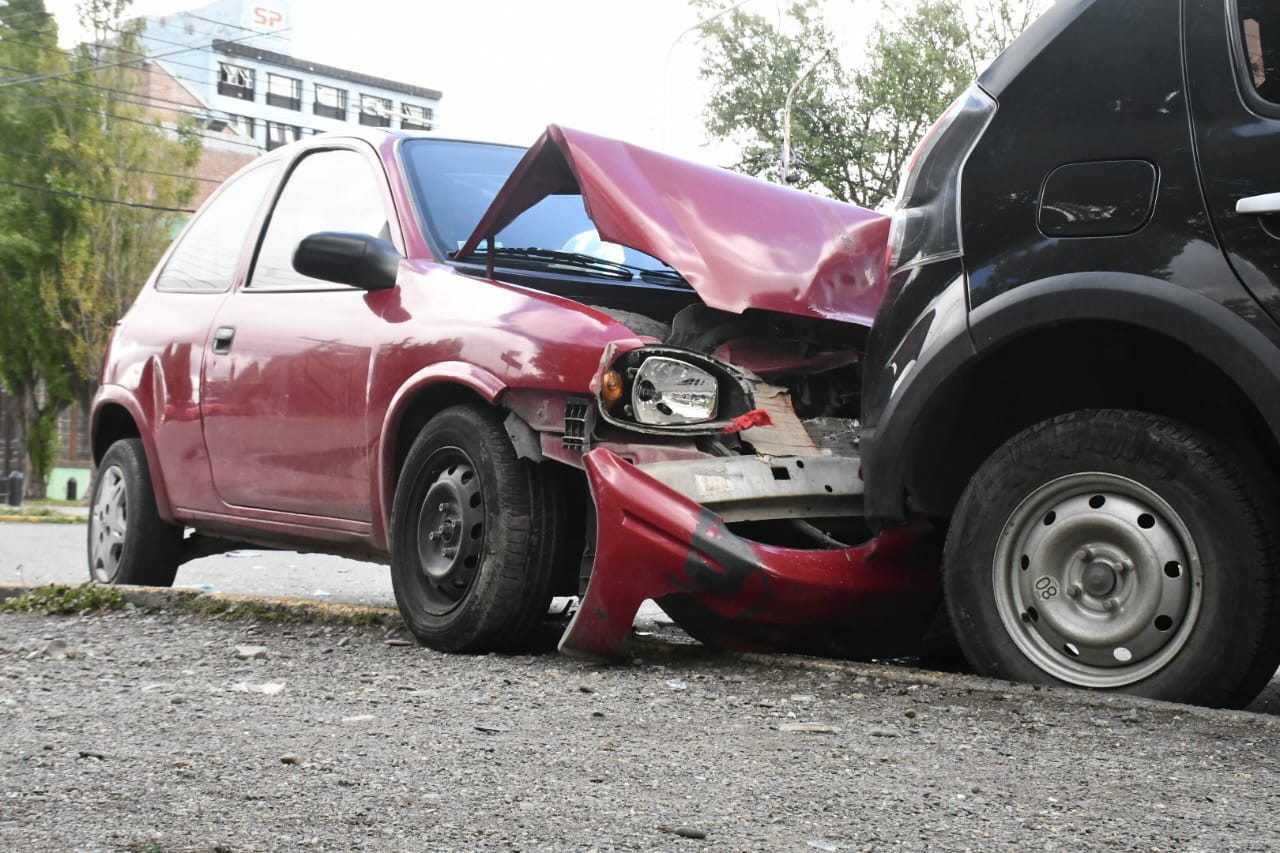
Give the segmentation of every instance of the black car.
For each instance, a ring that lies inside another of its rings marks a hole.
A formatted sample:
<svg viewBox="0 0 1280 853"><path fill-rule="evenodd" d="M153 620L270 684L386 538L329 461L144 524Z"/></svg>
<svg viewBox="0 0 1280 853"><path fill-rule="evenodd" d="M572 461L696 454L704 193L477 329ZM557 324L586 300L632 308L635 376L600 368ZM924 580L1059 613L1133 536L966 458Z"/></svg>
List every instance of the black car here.
<svg viewBox="0 0 1280 853"><path fill-rule="evenodd" d="M1243 706L1265 685L1280 664L1280 443L1280 4L1266 0L1060 0L1001 56L934 127L904 181L891 239L890 288L872 329L865 372L863 459L867 514L881 526L924 515L947 525L943 584L954 632L970 664L984 674L1214 705Z"/></svg>

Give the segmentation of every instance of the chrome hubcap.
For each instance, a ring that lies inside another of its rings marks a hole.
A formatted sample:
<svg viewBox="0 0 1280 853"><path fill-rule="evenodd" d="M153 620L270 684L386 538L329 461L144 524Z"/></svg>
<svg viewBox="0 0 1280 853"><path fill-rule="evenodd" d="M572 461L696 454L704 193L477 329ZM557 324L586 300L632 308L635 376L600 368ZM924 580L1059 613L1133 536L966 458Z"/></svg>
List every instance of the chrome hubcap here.
<svg viewBox="0 0 1280 853"><path fill-rule="evenodd" d="M111 583L117 575L122 558L128 523L128 504L123 470L117 466L112 466L102 471L96 497L90 516L91 578L98 583Z"/></svg>
<svg viewBox="0 0 1280 853"><path fill-rule="evenodd" d="M1018 648L1044 672L1062 681L1084 687L1113 688L1137 682L1164 667L1187 642L1201 606L1202 568L1192 537L1181 519L1159 495L1136 481L1113 474L1090 472L1062 477L1035 490L1011 514L997 543L993 578L996 601L1003 624Z"/></svg>
<svg viewBox="0 0 1280 853"><path fill-rule="evenodd" d="M434 608L447 610L462 599L474 578L483 551L484 537L484 507L479 478L469 460L460 450L450 448L440 451L432 462L434 477L419 508L417 530L417 546L420 568L426 584L427 596Z"/></svg>

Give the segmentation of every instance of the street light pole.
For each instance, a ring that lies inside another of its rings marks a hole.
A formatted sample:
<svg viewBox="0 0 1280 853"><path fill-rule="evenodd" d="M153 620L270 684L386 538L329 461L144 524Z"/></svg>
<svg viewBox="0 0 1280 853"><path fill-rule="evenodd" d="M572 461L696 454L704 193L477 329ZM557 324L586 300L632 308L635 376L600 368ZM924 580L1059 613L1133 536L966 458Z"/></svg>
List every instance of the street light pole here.
<svg viewBox="0 0 1280 853"><path fill-rule="evenodd" d="M749 0L736 0L738 1L714 14L698 21L683 30L674 38L669 47L663 64L662 107L662 124L660 130L660 137L661 147L665 149L670 106L668 79L669 73L669 65L675 49L681 40L688 34L697 30L746 4Z"/></svg>
<svg viewBox="0 0 1280 853"><path fill-rule="evenodd" d="M791 162L791 116L793 99L800 86L814 73L819 64L830 55L831 49L829 48L812 62L788 90L784 104L783 129L783 135L780 168L780 182L785 185L789 183Z"/></svg>

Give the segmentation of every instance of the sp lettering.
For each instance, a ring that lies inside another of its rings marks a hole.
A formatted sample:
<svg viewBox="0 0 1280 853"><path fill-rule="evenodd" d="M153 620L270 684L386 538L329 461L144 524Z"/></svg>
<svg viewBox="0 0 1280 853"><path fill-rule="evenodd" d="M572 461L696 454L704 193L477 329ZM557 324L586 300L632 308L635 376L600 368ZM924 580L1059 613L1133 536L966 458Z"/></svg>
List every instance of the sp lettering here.
<svg viewBox="0 0 1280 853"><path fill-rule="evenodd" d="M254 25L268 29L276 29L282 26L284 19L284 13L278 10L263 6L255 6L252 10L252 18Z"/></svg>

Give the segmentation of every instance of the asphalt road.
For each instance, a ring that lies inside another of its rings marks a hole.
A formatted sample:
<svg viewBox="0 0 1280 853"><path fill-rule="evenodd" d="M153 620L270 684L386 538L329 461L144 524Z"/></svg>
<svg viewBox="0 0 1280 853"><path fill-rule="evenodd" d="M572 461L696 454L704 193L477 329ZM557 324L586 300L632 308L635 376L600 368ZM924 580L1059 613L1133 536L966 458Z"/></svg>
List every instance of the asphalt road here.
<svg viewBox="0 0 1280 853"><path fill-rule="evenodd" d="M387 566L325 555L259 550L243 550L193 561L180 568L174 585L215 591L279 597L323 599L383 607L395 607ZM78 524L0 523L0 583L44 584L49 583L78 584L88 580L86 526Z"/></svg>
<svg viewBox="0 0 1280 853"><path fill-rule="evenodd" d="M941 850L1269 851L1280 847L1280 690L1274 685L1246 712L1225 712L880 665L718 654L698 647L643 647L629 666L593 667L550 653L511 657L444 655L407 643L402 633L350 626L216 621L204 617L126 612L69 618L0 614L0 850L219 853L286 850L772 851ZM392 605L385 567L328 557L257 551L196 561L180 570L177 584L237 593ZM83 525L0 524L0 582L78 583L85 578Z"/></svg>
<svg viewBox="0 0 1280 853"><path fill-rule="evenodd" d="M551 654L473 657L435 653L367 628L218 621L204 617L122 612L105 616L53 617L0 613L0 850L202 853L297 850L438 851L995 851L1270 851L1280 846L1280 720L1267 715L1219 711L882 667L708 654L674 656L647 649L628 665L599 668Z"/></svg>
<svg viewBox="0 0 1280 853"><path fill-rule="evenodd" d="M179 569L174 586L256 596L307 599L393 608L395 604L387 566L330 556L266 550L246 550L192 561ZM0 523L0 583L45 584L49 583L78 584L88 579L86 564L86 527L79 524ZM679 633L658 607L648 602L641 610L636 623L639 630ZM1279 677L1248 707L1251 712L1280 716L1280 681Z"/></svg>

